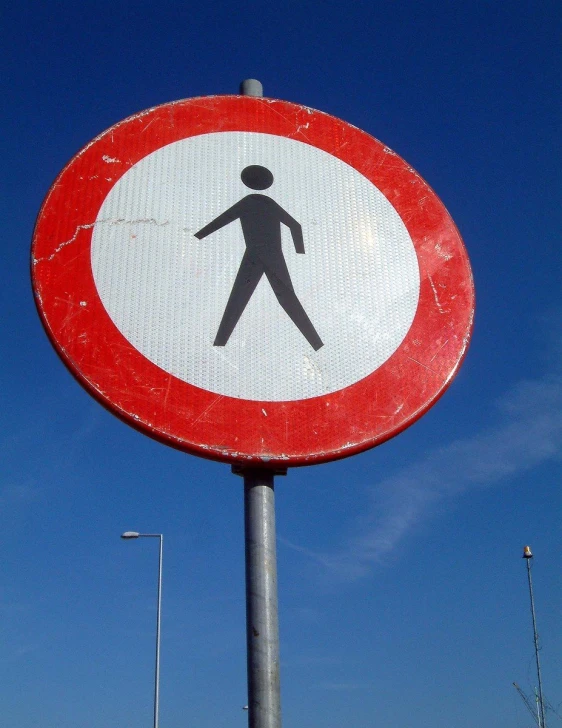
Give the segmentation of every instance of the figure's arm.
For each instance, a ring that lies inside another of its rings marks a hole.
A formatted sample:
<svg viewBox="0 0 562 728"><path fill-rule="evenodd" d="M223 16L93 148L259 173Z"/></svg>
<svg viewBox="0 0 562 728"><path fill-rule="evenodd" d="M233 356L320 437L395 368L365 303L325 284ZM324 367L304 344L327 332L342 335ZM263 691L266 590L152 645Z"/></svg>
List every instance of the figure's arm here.
<svg viewBox="0 0 562 728"><path fill-rule="evenodd" d="M296 252L300 254L305 254L302 226L293 217L278 205L278 209L280 217L280 221L288 227L289 227L293 240Z"/></svg>
<svg viewBox="0 0 562 728"><path fill-rule="evenodd" d="M239 217L239 203L237 203L221 214L193 235L198 239L202 239L219 229L225 226Z"/></svg>

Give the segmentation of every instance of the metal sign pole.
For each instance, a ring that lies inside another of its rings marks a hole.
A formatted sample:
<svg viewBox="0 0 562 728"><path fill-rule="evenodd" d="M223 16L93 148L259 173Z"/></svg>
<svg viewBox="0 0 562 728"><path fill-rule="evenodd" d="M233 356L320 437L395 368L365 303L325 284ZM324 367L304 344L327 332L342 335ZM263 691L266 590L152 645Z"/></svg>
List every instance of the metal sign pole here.
<svg viewBox="0 0 562 728"><path fill-rule="evenodd" d="M248 695L248 728L281 728L278 608L274 484L274 471L233 466L233 472L244 477L245 566L246 570L246 620ZM240 84L240 95L263 97L263 85L255 79L247 79ZM285 475L286 471L275 471Z"/></svg>
<svg viewBox="0 0 562 728"><path fill-rule="evenodd" d="M245 547L248 698L248 728L281 728L278 609L277 586L274 485L274 472L233 466L233 472L244 477ZM274 471L279 475L287 471Z"/></svg>

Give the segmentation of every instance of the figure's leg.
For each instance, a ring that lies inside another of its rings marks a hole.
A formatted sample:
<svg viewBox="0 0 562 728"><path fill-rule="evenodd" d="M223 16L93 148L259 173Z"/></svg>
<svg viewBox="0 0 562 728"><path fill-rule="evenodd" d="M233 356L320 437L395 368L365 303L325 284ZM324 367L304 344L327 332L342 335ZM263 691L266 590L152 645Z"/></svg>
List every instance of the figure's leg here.
<svg viewBox="0 0 562 728"><path fill-rule="evenodd" d="M243 312L263 274L263 266L245 254L241 262L240 267L235 280L214 342L214 346L225 346L229 339Z"/></svg>
<svg viewBox="0 0 562 728"><path fill-rule="evenodd" d="M265 272L269 282L280 304L316 352L322 347L323 343L297 297L291 282L288 270L284 265L285 270L279 270L275 272L267 270Z"/></svg>

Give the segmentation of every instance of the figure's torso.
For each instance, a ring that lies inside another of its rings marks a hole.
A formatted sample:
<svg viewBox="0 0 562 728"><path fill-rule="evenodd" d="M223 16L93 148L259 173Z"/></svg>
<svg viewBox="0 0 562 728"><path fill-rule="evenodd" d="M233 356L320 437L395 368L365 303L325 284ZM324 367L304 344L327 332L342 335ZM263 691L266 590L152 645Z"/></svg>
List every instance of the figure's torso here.
<svg viewBox="0 0 562 728"><path fill-rule="evenodd" d="M255 253L266 259L273 257L282 256L281 239L281 230L280 209L276 202L270 198L259 194L251 194L242 199L240 203L240 220L245 241L248 252Z"/></svg>

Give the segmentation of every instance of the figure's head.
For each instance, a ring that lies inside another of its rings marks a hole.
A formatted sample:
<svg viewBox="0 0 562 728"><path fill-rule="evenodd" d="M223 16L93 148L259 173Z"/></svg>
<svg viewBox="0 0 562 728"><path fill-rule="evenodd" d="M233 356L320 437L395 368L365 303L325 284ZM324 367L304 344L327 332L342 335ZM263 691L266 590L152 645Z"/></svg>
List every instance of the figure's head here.
<svg viewBox="0 0 562 728"><path fill-rule="evenodd" d="M252 165L243 169L241 173L241 181L248 187L255 190L263 190L268 188L272 185L274 178L271 172L265 167L257 165Z"/></svg>

